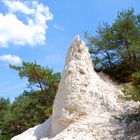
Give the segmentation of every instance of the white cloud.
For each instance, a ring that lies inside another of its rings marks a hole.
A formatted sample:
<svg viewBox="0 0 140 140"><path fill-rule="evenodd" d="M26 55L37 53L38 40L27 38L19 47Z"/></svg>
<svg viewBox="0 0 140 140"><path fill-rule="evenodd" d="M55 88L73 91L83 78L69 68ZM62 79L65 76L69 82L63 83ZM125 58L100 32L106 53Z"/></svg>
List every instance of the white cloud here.
<svg viewBox="0 0 140 140"><path fill-rule="evenodd" d="M53 16L49 10L50 9L46 6L36 1L37 0L31 1L26 1L22 2L18 0L3 0L3 2L8 9L8 13L6 14L4 14L0 13L0 47L8 47L9 43L11 43L15 45L23 45L27 44L32 46L38 44L44 44L46 37L46 31L48 27L47 26L47 21L52 20Z"/></svg>
<svg viewBox="0 0 140 140"><path fill-rule="evenodd" d="M54 25L54 29L55 28L59 30L64 30L64 28L62 26L55 23Z"/></svg>
<svg viewBox="0 0 140 140"><path fill-rule="evenodd" d="M0 61L6 62L10 64L21 64L22 62L21 58L17 56L9 54L5 55L1 55L0 57Z"/></svg>
<svg viewBox="0 0 140 140"><path fill-rule="evenodd" d="M28 15L29 14L33 14L35 10L34 9L30 9L27 5L24 4L19 1L14 1L12 2L8 0L3 1L5 4L5 6L6 4L10 12L19 12L19 11L24 13Z"/></svg>

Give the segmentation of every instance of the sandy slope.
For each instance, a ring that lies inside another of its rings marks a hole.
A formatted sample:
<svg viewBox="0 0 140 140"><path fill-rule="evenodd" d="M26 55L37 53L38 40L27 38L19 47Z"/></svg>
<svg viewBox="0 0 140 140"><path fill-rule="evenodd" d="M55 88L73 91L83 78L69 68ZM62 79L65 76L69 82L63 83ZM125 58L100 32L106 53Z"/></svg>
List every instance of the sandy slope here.
<svg viewBox="0 0 140 140"><path fill-rule="evenodd" d="M61 79L56 97L54 103L52 116L48 120L42 124L33 128L29 129L23 133L11 139L14 140L116 140L127 140L126 133L126 125L122 124L115 120L113 116L122 114L130 108L129 103L124 103L117 97L122 94L122 93L119 87L111 82L112 81L108 79L104 79L100 78L93 69L93 68L88 49L83 41L77 36L73 41L67 55L64 70L62 74ZM138 106L138 103L130 102L134 107ZM139 139L138 134L134 139ZM131 136L128 138L131 139Z"/></svg>

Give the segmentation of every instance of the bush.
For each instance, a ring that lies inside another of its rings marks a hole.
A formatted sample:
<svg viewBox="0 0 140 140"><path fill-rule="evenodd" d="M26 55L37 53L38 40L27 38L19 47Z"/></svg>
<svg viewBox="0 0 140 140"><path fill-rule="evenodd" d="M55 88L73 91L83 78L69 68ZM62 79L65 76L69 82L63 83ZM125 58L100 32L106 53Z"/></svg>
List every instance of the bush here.
<svg viewBox="0 0 140 140"><path fill-rule="evenodd" d="M136 72L132 74L132 78L133 84L137 86L139 89L140 81L140 71L139 71L137 72Z"/></svg>

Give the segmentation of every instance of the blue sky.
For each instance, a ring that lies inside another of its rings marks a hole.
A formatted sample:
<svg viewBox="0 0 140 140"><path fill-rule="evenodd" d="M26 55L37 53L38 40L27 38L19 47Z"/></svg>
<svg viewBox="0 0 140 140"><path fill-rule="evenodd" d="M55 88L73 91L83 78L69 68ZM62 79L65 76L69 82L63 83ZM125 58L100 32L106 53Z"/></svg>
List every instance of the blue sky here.
<svg viewBox="0 0 140 140"><path fill-rule="evenodd" d="M28 61L32 62L36 61L37 63L54 69L54 71L62 72L64 65L64 61L68 47L70 46L71 41L75 35L79 34L84 41L84 32L88 31L94 34L98 25L105 21L112 23L116 16L118 11L119 11L133 7L136 14L140 13L139 0L75 0L32 0L28 1L24 0L2 0L0 3L0 80L1 78L0 87L0 97L10 98L12 100L20 94L26 87L27 82L25 78L21 80L18 76L17 72L13 70L8 67L9 64L15 64L20 65L22 61Z"/></svg>

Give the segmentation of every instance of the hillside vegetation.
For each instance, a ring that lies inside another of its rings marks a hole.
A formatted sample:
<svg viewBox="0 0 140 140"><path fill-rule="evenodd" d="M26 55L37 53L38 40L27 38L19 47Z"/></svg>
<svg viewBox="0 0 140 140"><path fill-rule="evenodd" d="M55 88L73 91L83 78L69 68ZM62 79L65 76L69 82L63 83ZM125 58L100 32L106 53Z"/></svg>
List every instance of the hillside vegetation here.
<svg viewBox="0 0 140 140"><path fill-rule="evenodd" d="M53 70L49 69L50 68L45 68L35 63L31 63L23 62L22 66L9 66L13 69L17 70L20 77L23 78L27 78L28 82L28 91L25 90L21 95L17 97L13 103L10 103L9 99L5 99L1 98L0 101L0 131L1 129L0 135L0 139L3 140L7 140L16 135L19 134L27 129L45 121L51 114L52 112L52 106L57 89L60 78L60 74L58 73L54 73Z"/></svg>

